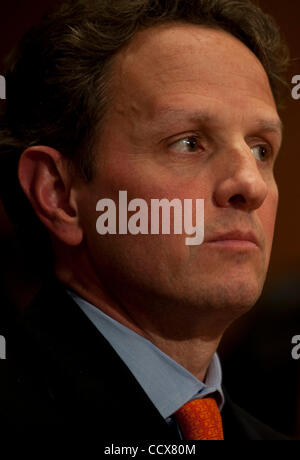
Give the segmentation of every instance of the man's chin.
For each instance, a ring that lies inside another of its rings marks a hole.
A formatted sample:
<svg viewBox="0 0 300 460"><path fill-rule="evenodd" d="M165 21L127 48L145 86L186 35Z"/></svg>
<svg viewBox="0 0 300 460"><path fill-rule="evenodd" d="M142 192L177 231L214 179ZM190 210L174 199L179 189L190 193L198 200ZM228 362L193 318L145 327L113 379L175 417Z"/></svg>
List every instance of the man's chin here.
<svg viewBox="0 0 300 460"><path fill-rule="evenodd" d="M221 278L208 281L201 280L196 283L188 283L189 287L186 286L182 291L178 290L178 285L171 295L173 298L173 306L178 303L178 307L183 306L187 310L197 311L203 315L216 315L216 321L218 313L225 318L231 321L250 310L257 302L262 292L263 284L263 280L258 280L254 277L236 278L229 278L223 279Z"/></svg>
<svg viewBox="0 0 300 460"><path fill-rule="evenodd" d="M210 289L206 288L204 292L199 293L198 298L198 309L205 309L208 314L216 314L218 313L224 317L228 317L228 320L233 320L249 311L257 302L262 292L262 284L248 281L244 282L240 280L235 282L231 281L225 285L217 282Z"/></svg>

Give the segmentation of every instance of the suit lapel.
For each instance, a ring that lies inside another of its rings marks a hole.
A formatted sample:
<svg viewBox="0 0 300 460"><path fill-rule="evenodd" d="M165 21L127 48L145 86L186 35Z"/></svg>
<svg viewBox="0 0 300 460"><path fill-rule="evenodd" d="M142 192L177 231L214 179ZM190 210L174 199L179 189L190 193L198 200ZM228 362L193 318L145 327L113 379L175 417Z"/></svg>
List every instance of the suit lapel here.
<svg viewBox="0 0 300 460"><path fill-rule="evenodd" d="M31 362L30 369L35 368L43 380L45 392L52 402L61 423L70 423L82 428L94 429L107 439L174 439L175 434L166 423L129 370L114 350L58 282L52 280L40 293L28 309L22 321L26 337L25 341L30 344L30 356L26 357Z"/></svg>

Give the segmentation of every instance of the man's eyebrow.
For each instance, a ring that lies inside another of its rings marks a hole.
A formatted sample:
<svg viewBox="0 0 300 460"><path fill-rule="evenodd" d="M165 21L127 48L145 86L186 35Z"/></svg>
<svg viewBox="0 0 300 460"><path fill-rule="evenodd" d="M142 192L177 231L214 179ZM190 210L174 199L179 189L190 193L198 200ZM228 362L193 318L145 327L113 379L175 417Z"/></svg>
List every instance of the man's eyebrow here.
<svg viewBox="0 0 300 460"><path fill-rule="evenodd" d="M213 115L206 111L199 111L191 112L187 110L177 108L167 107L159 110L157 113L158 117L166 118L169 116L183 116L187 118L191 121L196 121L208 122L214 119ZM255 121L256 128L262 131L269 132L274 132L282 136L283 130L283 124L280 118L276 119L260 119Z"/></svg>
<svg viewBox="0 0 300 460"><path fill-rule="evenodd" d="M274 120L268 120L260 119L262 120L257 120L256 123L257 128L263 131L268 132L274 132L280 135L282 135L283 131L283 124L281 120L280 119Z"/></svg>

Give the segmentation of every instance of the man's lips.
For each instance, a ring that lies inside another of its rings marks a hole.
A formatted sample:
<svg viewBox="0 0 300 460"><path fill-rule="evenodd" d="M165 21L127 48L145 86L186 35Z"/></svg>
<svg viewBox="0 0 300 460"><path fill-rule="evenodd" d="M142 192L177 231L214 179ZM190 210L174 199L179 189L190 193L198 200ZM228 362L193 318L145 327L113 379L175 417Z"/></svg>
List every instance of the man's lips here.
<svg viewBox="0 0 300 460"><path fill-rule="evenodd" d="M205 241L205 243L222 243L229 245L230 243L240 245L244 244L245 245L254 245L258 247L260 246L259 241L255 234L250 231L245 232L236 230L225 233L218 233L208 237Z"/></svg>

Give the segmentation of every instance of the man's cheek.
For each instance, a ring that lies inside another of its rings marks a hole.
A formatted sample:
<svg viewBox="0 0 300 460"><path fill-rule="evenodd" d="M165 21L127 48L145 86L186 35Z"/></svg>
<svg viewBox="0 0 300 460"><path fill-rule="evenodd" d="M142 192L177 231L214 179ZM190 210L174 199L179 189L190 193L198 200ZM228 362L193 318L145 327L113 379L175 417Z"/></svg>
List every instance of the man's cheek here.
<svg viewBox="0 0 300 460"><path fill-rule="evenodd" d="M270 252L272 245L275 227L277 213L278 201L278 194L274 194L268 196L265 202L262 206L258 211L258 215L262 225L266 241L266 245L268 252Z"/></svg>
<svg viewBox="0 0 300 460"><path fill-rule="evenodd" d="M270 230L272 233L272 239L273 237L274 229L275 227L278 208L278 204L279 198L278 189L276 183L274 183L274 185L269 195L269 198L267 204L266 202L267 208L266 212L269 217L269 222Z"/></svg>

